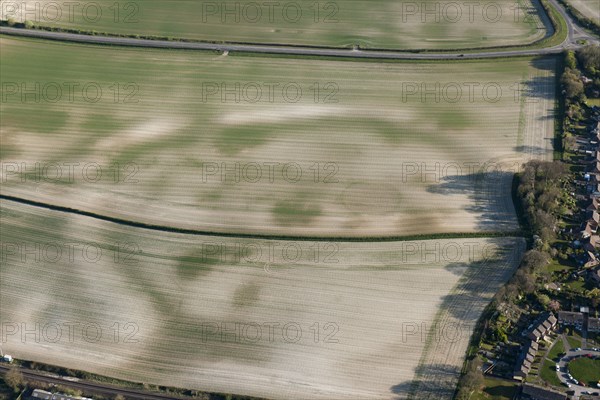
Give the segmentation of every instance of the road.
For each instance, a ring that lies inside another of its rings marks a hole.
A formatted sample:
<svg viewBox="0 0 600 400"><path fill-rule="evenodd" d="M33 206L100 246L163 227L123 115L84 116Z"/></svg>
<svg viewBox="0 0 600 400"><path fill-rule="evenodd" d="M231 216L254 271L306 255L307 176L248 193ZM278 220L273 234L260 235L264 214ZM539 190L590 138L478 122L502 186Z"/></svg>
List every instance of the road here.
<svg viewBox="0 0 600 400"><path fill-rule="evenodd" d="M337 57L367 59L411 60L453 60L546 55L562 53L565 49L574 49L580 47L576 40L585 39L592 43L599 43L598 39L588 34L574 22L556 0L548 0L558 11L567 22L568 32L566 40L559 45L547 48L531 49L503 50L499 49L495 50L460 54L456 53L412 53L396 51L372 50L358 50L276 45L246 44L219 44L200 42L189 42L143 39L90 35L6 27L0 27L0 34L91 44L96 44L152 48L159 48L229 52L237 52L325 57Z"/></svg>
<svg viewBox="0 0 600 400"><path fill-rule="evenodd" d="M600 356L600 351L585 350L587 349L579 350L575 350L571 349L566 352L566 355L559 360L558 364L561 370L557 372L558 377L562 383L566 385L567 381L571 384L571 388L568 390L573 390L575 393L574 397L575 399L579 398L584 391L595 392L600 392L600 389L596 387L585 387L574 383L568 378L567 371L567 366L569 361L575 357L579 357L583 356L587 354L592 354L595 356Z"/></svg>
<svg viewBox="0 0 600 400"><path fill-rule="evenodd" d="M103 383L96 383L83 380L66 380L62 377L47 372L43 372L17 367L22 373L25 378L51 384L55 384L79 390L113 397L119 394L129 399L150 400L172 400L189 399L189 398L165 395L157 393L140 391L116 386ZM11 367L6 364L0 364L0 373L6 373Z"/></svg>

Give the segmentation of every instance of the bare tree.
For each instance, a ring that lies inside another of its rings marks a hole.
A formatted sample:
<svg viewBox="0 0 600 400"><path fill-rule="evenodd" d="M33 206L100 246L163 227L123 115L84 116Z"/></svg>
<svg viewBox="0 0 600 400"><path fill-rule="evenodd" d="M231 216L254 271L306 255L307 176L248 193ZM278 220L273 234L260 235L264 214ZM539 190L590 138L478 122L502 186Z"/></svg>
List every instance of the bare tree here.
<svg viewBox="0 0 600 400"><path fill-rule="evenodd" d="M8 386L14 390L14 392L18 392L24 388L26 383L25 379L22 373L17 367L12 367L6 374L4 379L7 386Z"/></svg>

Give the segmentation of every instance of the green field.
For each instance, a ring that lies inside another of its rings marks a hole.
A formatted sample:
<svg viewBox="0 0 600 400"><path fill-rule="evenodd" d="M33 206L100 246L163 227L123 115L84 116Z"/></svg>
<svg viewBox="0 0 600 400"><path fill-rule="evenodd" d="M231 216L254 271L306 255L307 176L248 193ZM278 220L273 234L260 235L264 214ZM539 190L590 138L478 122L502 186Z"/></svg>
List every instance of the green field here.
<svg viewBox="0 0 600 400"><path fill-rule="evenodd" d="M181 0L162 1L154 0L119 1L107 0L77 2L71 9L64 5L52 7L50 0L36 1L29 0L16 2L19 6L2 8L2 19L12 18L18 22L29 20L39 25L66 27L112 33L176 37L213 41L247 42L348 47L359 45L363 47L403 49L455 49L526 44L545 37L546 31L536 9L530 1L503 1L485 4L474 3L470 5L446 0L439 2L432 1L416 2L383 0L366 2L355 0L315 2L311 0L300 0L293 2L274 2L277 6L269 7L262 2L242 1L226 1L204 2ZM37 4L38 10L25 15L25 9L34 10Z"/></svg>
<svg viewBox="0 0 600 400"><path fill-rule="evenodd" d="M562 385L560 379L559 379L555 368L556 362L545 359L540 369L540 374L541 379L550 384L554 386L559 387Z"/></svg>
<svg viewBox="0 0 600 400"><path fill-rule="evenodd" d="M596 385L600 380L600 360L596 360L585 357L581 357L569 362L568 367L570 372L578 381L583 382L588 386L592 387L596 387Z"/></svg>
<svg viewBox="0 0 600 400"><path fill-rule="evenodd" d="M564 344L561 338L559 337L548 353L547 358L557 361L559 356L559 354L564 353L565 349L564 348Z"/></svg>
<svg viewBox="0 0 600 400"><path fill-rule="evenodd" d="M90 218L1 201L3 262L0 268L0 294L2 326L40 330L24 340L12 329L2 348L13 356L137 382L274 398L320 398L324 399L397 398L416 388L419 395L445 399L453 393L475 322L498 288L511 276L526 246L522 238L472 239L363 243L258 240L175 234L127 227ZM76 327L69 337L66 323Z"/></svg>
<svg viewBox="0 0 600 400"><path fill-rule="evenodd" d="M3 177L0 193L140 222L213 232L340 237L401 236L438 233L515 231L518 227L510 192L513 173L528 159L552 157L555 61L551 59L520 59L448 63L370 63L227 56L198 52L143 50L64 44L2 37L0 41L3 100L0 105ZM74 99L67 96L73 86Z"/></svg>
<svg viewBox="0 0 600 400"><path fill-rule="evenodd" d="M485 388L479 393L474 393L471 399L474 400L512 400L517 393L518 387L516 383L514 382L503 380L486 377L484 382Z"/></svg>
<svg viewBox="0 0 600 400"><path fill-rule="evenodd" d="M569 344L572 349L579 348L581 347L582 341L581 343L581 338L578 336L571 335L567 337L567 340ZM574 328L571 328L572 332Z"/></svg>

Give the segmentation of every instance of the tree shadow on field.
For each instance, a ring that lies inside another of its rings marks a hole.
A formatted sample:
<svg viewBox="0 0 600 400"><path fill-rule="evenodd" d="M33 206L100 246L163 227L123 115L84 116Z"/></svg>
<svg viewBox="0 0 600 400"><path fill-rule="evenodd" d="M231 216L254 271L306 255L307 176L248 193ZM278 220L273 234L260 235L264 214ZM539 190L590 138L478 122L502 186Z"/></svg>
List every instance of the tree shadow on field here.
<svg viewBox="0 0 600 400"><path fill-rule="evenodd" d="M477 222L476 229L482 231L509 231L517 229L516 213L512 201L511 191L513 175L513 171L500 171L490 170L490 172L447 176L440 179L438 183L431 184L427 189L428 192L448 196L450 200L453 195L466 195L470 201L462 208L469 213L476 214Z"/></svg>
<svg viewBox="0 0 600 400"><path fill-rule="evenodd" d="M554 87L556 82L554 75L548 76L536 76L524 82L523 86L516 90L520 89L519 96L525 96L524 101L534 103L542 99L547 100L554 100ZM516 98L520 100L520 97Z"/></svg>
<svg viewBox="0 0 600 400"><path fill-rule="evenodd" d="M523 145L519 146L515 146L515 151L522 153L525 153L536 156L541 156L547 153L547 149L537 146L528 146ZM553 142L553 139L549 139L546 140Z"/></svg>
<svg viewBox="0 0 600 400"><path fill-rule="evenodd" d="M531 65L537 69L540 70L547 71L551 71L555 72L556 70L556 62L554 59L550 58L536 58L531 61Z"/></svg>
<svg viewBox="0 0 600 400"><path fill-rule="evenodd" d="M414 380L401 383L394 385L390 388L391 393L397 395L393 399L430 400L448 399L452 398L460 371L456 366L441 364L426 364L418 367L415 373L416 378Z"/></svg>
<svg viewBox="0 0 600 400"><path fill-rule="evenodd" d="M520 246L516 246L512 241L498 248L497 254L483 255L486 259L470 263L466 269L464 263L455 263L447 265L445 269L454 273L460 270L464 271L458 283L448 295L442 297L442 304L440 309L447 313L453 318L463 321L472 321L476 320L487 304L503 283L507 282L515 270L521 255Z"/></svg>
<svg viewBox="0 0 600 400"><path fill-rule="evenodd" d="M515 100L520 100L525 97L524 101L534 103L542 99L547 100L554 100L554 94L556 83L556 79L555 75L556 71L556 63L545 59L536 59L531 62L531 64L534 68L541 71L550 71L554 73L547 76L535 76L531 77L519 85L512 86L513 93L517 92L519 96L515 96Z"/></svg>
<svg viewBox="0 0 600 400"><path fill-rule="evenodd" d="M516 246L514 242L508 240L493 254L483 253L483 259L472 263L451 263L444 268L455 274L463 272L461 278L451 293L443 297L442 304L434 325L439 330L447 323L458 320L461 324L457 332L461 334L460 339L464 339L467 334L470 340L476 322L498 288L511 277L522 255L522 246ZM398 398L414 400L451 398L457 383L462 365L427 363L428 358L434 356L436 350L435 343L428 342L421 357L425 362L417 367L414 381L401 383L391 387L390 392L403 396ZM448 348L441 343L438 348Z"/></svg>

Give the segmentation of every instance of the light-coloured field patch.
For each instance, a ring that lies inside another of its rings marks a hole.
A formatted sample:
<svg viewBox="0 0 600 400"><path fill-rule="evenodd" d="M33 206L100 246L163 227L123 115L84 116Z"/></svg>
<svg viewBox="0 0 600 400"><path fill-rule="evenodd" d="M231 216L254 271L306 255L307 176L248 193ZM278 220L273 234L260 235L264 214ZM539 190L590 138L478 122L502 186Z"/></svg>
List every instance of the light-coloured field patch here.
<svg viewBox="0 0 600 400"><path fill-rule="evenodd" d="M2 201L0 292L3 350L14 356L120 378L156 384L276 398L369 399L406 398L411 392L419 398L449 398L461 367L473 324L495 291L511 275L525 246L521 238L474 239L365 243L271 241L179 235L121 226L89 218ZM422 384L414 386L415 376Z"/></svg>
<svg viewBox="0 0 600 400"><path fill-rule="evenodd" d="M2 38L3 61L0 67L6 98L0 105L2 121L1 193L141 222L208 231L311 236L394 236L449 232L507 231L518 228L510 195L511 176L527 159L552 157L554 61L548 58L448 63L369 63L252 57L218 57L203 53L104 48ZM80 93L85 86L101 88L103 96L95 103ZM64 88L60 101L47 101L56 83ZM39 83L41 101L22 91ZM69 101L66 83L78 83L74 101Z"/></svg>
<svg viewBox="0 0 600 400"><path fill-rule="evenodd" d="M6 1L0 15L2 19L12 18L17 21L29 20L40 25L65 27L113 33L179 37L211 41L245 42L348 47L359 45L363 47L403 49L422 49L471 48L527 44L544 37L547 32L532 2L528 0L479 3L466 3L449 1L362 1L350 0L317 2L305 0L279 2L229 1L202 2L181 0L169 1L142 0L117 2L110 0L75 3L70 8L67 2L48 0L26 0L15 2Z"/></svg>
<svg viewBox="0 0 600 400"><path fill-rule="evenodd" d="M585 16L591 19L597 23L600 23L600 0L569 0L568 2L578 11Z"/></svg>

